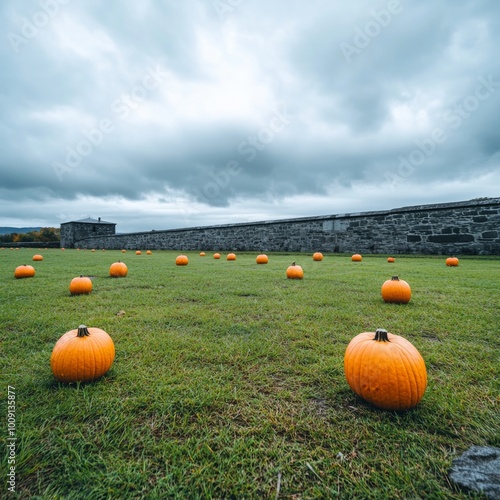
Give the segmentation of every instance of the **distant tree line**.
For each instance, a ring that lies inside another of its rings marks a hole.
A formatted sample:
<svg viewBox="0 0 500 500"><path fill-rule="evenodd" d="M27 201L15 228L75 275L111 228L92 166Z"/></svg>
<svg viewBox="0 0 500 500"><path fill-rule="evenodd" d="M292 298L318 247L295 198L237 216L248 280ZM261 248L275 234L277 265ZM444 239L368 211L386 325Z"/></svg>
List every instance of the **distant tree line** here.
<svg viewBox="0 0 500 500"><path fill-rule="evenodd" d="M0 242L8 243L9 242L51 242L60 241L60 228L55 228L50 227L46 228L42 228L38 231L33 231L21 234L15 233L0 235Z"/></svg>

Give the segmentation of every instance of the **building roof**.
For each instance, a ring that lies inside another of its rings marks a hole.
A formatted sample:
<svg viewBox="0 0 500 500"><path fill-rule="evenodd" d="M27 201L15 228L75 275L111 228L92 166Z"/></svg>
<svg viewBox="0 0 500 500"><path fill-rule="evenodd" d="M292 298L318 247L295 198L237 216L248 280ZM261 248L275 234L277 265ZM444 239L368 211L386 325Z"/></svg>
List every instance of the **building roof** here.
<svg viewBox="0 0 500 500"><path fill-rule="evenodd" d="M90 217L86 218L74 221L70 221L63 224L72 223L81 223L100 224L107 224L116 225L116 223L108 222L109 221L104 221L99 218L100 219L94 219Z"/></svg>

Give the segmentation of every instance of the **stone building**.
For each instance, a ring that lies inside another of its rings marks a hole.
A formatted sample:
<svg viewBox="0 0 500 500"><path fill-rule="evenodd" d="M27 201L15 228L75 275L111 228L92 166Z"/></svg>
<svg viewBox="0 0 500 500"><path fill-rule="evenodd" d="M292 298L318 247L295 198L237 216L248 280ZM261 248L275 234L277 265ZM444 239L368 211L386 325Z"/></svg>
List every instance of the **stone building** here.
<svg viewBox="0 0 500 500"><path fill-rule="evenodd" d="M116 223L108 222L101 220L101 218L95 219L89 217L84 219L62 223L60 229L61 247L73 248L75 243L80 240L85 240L89 238L100 236L109 236L115 234Z"/></svg>

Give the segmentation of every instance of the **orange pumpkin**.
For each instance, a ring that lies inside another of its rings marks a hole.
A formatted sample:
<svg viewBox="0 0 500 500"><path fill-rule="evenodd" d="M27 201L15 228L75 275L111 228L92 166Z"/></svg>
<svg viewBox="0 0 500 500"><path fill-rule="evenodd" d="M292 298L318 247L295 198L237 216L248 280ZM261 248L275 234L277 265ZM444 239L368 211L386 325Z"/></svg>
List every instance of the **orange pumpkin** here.
<svg viewBox="0 0 500 500"><path fill-rule="evenodd" d="M396 303L401 303L405 304L409 302L412 296L410 285L406 281L398 279L398 276L394 276L389 280L385 281L382 286L381 291L382 297L385 302Z"/></svg>
<svg viewBox="0 0 500 500"><path fill-rule="evenodd" d="M96 250L94 249L92 249L91 252L96 252Z"/></svg>
<svg viewBox="0 0 500 500"><path fill-rule="evenodd" d="M203 257L207 255L206 254L205 252L200 252L200 254L199 255Z"/></svg>
<svg viewBox="0 0 500 500"><path fill-rule="evenodd" d="M445 262L447 266L454 267L459 265L459 259L455 257L448 257Z"/></svg>
<svg viewBox="0 0 500 500"><path fill-rule="evenodd" d="M313 255L313 260L316 261L322 261L323 259L323 254L320 252L315 252Z"/></svg>
<svg viewBox="0 0 500 500"><path fill-rule="evenodd" d="M83 294L87 294L91 292L93 286L92 281L89 277L85 277L81 274L80 277L76 277L71 280L69 288L71 294L74 295Z"/></svg>
<svg viewBox="0 0 500 500"><path fill-rule="evenodd" d="M14 274L15 278L18 279L33 277L35 274L35 270L33 266L24 264L20 266L16 267Z"/></svg>
<svg viewBox="0 0 500 500"><path fill-rule="evenodd" d="M261 254L256 257L256 263L259 264L267 264L269 260L267 255L263 254Z"/></svg>
<svg viewBox="0 0 500 500"><path fill-rule="evenodd" d="M122 248L121 253L126 253L126 251L127 250L123 249Z"/></svg>
<svg viewBox="0 0 500 500"><path fill-rule="evenodd" d="M214 259L220 259L221 256L220 253L215 253L213 256Z"/></svg>
<svg viewBox="0 0 500 500"><path fill-rule="evenodd" d="M287 269L286 271L286 275L288 279L301 279L304 277L304 273L302 267L293 262Z"/></svg>
<svg viewBox="0 0 500 500"><path fill-rule="evenodd" d="M139 250L138 250L134 253L137 255L141 255L143 253Z"/></svg>
<svg viewBox="0 0 500 500"><path fill-rule="evenodd" d="M88 327L81 325L77 329L66 332L56 343L51 354L50 363L51 369L56 379L62 382L86 382L98 379L106 373L112 365L115 357L115 347L112 339L103 329Z"/></svg>
<svg viewBox="0 0 500 500"><path fill-rule="evenodd" d="M376 407L388 410L403 411L415 407L423 397L427 384L427 376L425 362L416 348L407 340L400 336L389 333L383 329L377 329L376 332L364 332L353 338L346 348L344 359L344 370L347 382L353 391L359 396Z"/></svg>
<svg viewBox="0 0 500 500"><path fill-rule="evenodd" d="M39 254L35 254L32 259L34 261L43 261L43 256Z"/></svg>
<svg viewBox="0 0 500 500"><path fill-rule="evenodd" d="M393 257L388 257L387 260L388 263L393 263L395 262L395 258Z"/></svg>
<svg viewBox="0 0 500 500"><path fill-rule="evenodd" d="M359 262L362 261L362 256L359 254L354 254L353 256L352 254L351 260L355 262Z"/></svg>
<svg viewBox="0 0 500 500"><path fill-rule="evenodd" d="M235 261L236 259L236 255L233 253L229 253L226 258L227 258L228 261Z"/></svg>
<svg viewBox="0 0 500 500"><path fill-rule="evenodd" d="M181 255L177 256L175 263L179 266L183 266L188 265L188 257L185 255Z"/></svg>
<svg viewBox="0 0 500 500"><path fill-rule="evenodd" d="M147 250L146 253L148 255L152 255L152 251L151 250Z"/></svg>
<svg viewBox="0 0 500 500"><path fill-rule="evenodd" d="M126 277L128 272L128 268L127 268L126 264L120 261L117 261L110 266L109 273L111 277Z"/></svg>

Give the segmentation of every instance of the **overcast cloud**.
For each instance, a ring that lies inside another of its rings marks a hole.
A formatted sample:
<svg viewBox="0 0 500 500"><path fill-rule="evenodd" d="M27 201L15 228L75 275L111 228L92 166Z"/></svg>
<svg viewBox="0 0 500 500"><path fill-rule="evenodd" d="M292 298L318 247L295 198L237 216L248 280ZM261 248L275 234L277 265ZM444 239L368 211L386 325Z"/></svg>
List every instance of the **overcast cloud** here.
<svg viewBox="0 0 500 500"><path fill-rule="evenodd" d="M363 0L348 2L328 0L185 0L181 1L75 0L7 0L0 3L1 60L0 99L0 226L50 226L90 216L116 222L119 232L374 210L500 195L500 2L493 0Z"/></svg>

